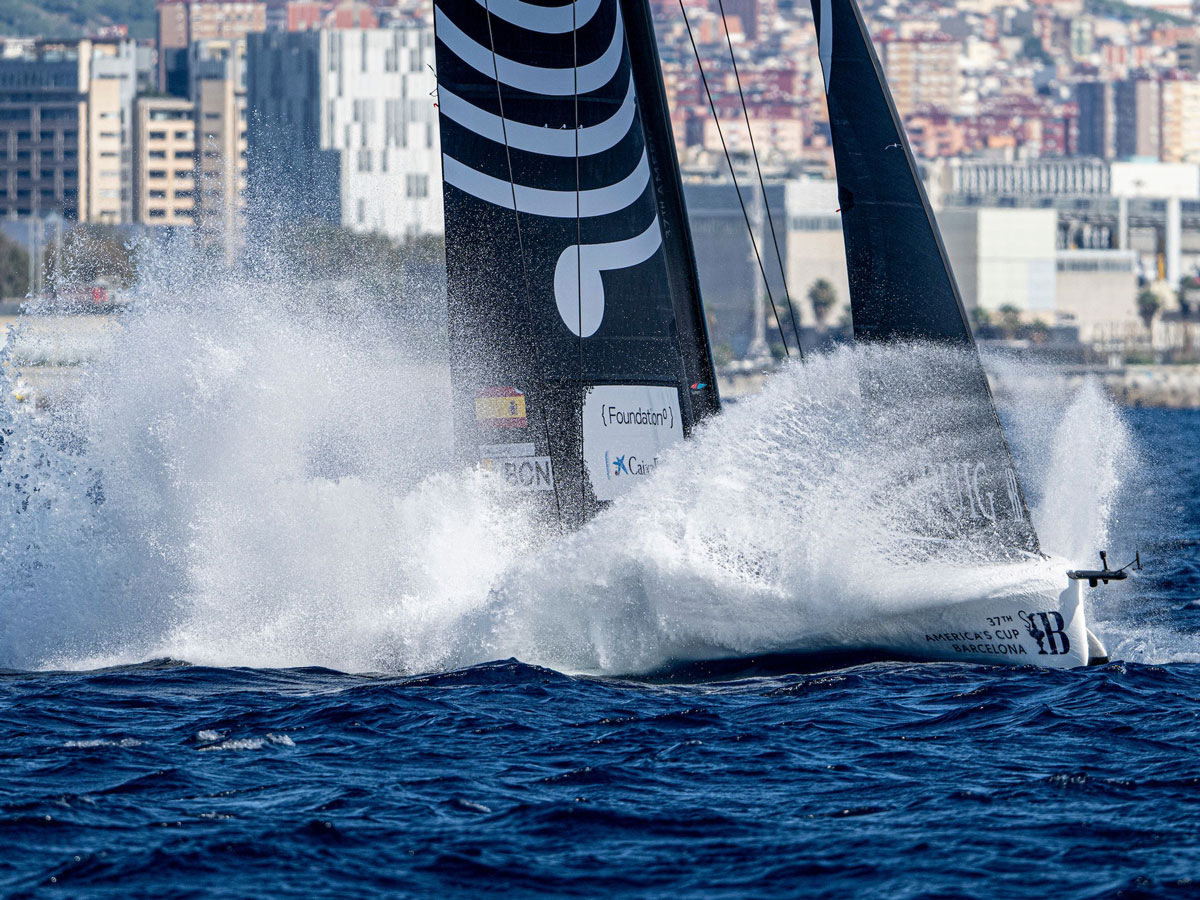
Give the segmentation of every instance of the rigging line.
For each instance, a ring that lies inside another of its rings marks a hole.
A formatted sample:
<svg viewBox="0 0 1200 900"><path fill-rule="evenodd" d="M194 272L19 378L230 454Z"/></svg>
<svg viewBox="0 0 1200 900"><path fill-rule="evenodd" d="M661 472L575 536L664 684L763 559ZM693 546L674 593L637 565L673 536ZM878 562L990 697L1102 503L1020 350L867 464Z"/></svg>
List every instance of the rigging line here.
<svg viewBox="0 0 1200 900"><path fill-rule="evenodd" d="M586 491L584 482L585 464L583 440L584 418L584 368L582 302L582 264L580 156L579 152L580 128L578 78L578 33L576 25L577 4L572 3L573 74L574 72L573 94L575 125L576 237L577 311L577 321L579 325L577 342L578 348L579 382L579 413L580 515L582 519L586 506Z"/></svg>
<svg viewBox="0 0 1200 900"><path fill-rule="evenodd" d="M723 133L712 95L710 90L684 4L684 0L679 0L679 4L713 117L743 214L758 265L786 355L790 357L790 352L773 296L757 244L748 212L738 184L734 167Z"/></svg>
<svg viewBox="0 0 1200 900"><path fill-rule="evenodd" d="M736 60L728 28L722 0L718 0L718 4L739 96L744 115L758 179L762 194L764 207L780 271L794 335L801 360L805 358L801 345L794 305L791 300L786 273L769 204L763 176L752 130Z"/></svg>
<svg viewBox="0 0 1200 900"><path fill-rule="evenodd" d="M546 415L544 373L540 358L540 344L531 306L531 288L520 223L520 213L516 200L516 188L511 153L507 137L507 127L503 126L503 133L510 186L511 186L518 247L525 289L525 308L529 330L533 342L534 360L541 381L542 407L540 413L548 454L553 458L553 449ZM496 67L496 54L492 26L492 15L488 6L489 0L484 0L485 12L488 28L488 37L492 55L499 110L501 121L505 122L501 84ZM559 495L558 482L551 476L560 533L564 531L561 500Z"/></svg>

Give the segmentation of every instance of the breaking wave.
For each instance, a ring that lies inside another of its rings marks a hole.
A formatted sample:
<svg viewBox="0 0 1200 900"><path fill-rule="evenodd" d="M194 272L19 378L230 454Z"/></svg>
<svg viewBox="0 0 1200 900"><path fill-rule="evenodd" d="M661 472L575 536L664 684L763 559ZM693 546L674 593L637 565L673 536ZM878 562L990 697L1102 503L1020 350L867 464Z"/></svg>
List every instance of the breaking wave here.
<svg viewBox="0 0 1200 900"><path fill-rule="evenodd" d="M1085 563L1110 536L1117 491L1132 457L1129 431L1098 387L1050 391L1004 407L1036 523L1049 558L1001 566L924 552L912 542L911 518L936 487L904 475L920 467L901 421L951 428L953 412L896 396L890 416L876 416L857 390L862 372L908 378L954 364L954 351L930 348L845 348L784 367L757 397L738 403L665 458L657 473L580 532L552 543L480 473L456 471L452 463L448 376L430 320L361 300L351 289L301 301L282 278L233 278L175 260L150 271L100 354L62 404L39 413L16 401L11 383L0 411L6 436L0 499L0 667L84 667L167 656L216 665L322 666L351 671L430 671L511 656L566 671L635 672L681 657L786 649L846 639L878 613L963 598L1001 587L1058 593L1066 565Z"/></svg>

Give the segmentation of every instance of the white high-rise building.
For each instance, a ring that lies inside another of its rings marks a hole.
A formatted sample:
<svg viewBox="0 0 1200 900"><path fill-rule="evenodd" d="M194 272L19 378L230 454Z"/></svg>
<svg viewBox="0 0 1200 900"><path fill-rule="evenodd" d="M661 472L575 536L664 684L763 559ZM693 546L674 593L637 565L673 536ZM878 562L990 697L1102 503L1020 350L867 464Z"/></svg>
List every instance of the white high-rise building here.
<svg viewBox="0 0 1200 900"><path fill-rule="evenodd" d="M249 36L247 89L250 191L258 201L284 205L283 212L331 221L356 230L381 232L400 239L443 231L439 138L436 119L433 26L404 21L387 28L264 33Z"/></svg>

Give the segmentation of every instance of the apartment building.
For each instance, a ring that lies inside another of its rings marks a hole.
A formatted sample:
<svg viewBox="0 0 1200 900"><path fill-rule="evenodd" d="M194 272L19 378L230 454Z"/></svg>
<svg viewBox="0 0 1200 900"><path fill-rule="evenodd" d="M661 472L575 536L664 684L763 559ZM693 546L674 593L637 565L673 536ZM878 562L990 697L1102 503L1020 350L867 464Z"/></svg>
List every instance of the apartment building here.
<svg viewBox="0 0 1200 900"><path fill-rule="evenodd" d="M901 116L906 116L920 109L930 108L952 112L958 111L962 87L961 82L958 42L945 35L935 34L912 38L887 40L881 44L884 67L894 100Z"/></svg>
<svg viewBox="0 0 1200 900"><path fill-rule="evenodd" d="M1117 157L1123 159L1138 158L1159 160L1161 152L1161 90L1158 80L1139 79L1120 82L1114 85L1114 99L1117 123L1115 144Z"/></svg>
<svg viewBox="0 0 1200 900"><path fill-rule="evenodd" d="M142 97L136 103L134 186L135 217L137 222L155 225L189 225L193 223L196 211L194 168L196 138L193 120L194 106L189 100L170 97Z"/></svg>
<svg viewBox="0 0 1200 900"><path fill-rule="evenodd" d="M0 59L0 215L11 217L38 217L57 213L68 219L109 224L125 223L132 218L131 175L132 106L138 80L135 48L131 42L82 40L63 42L45 41L29 42L13 54Z"/></svg>
<svg viewBox="0 0 1200 900"><path fill-rule="evenodd" d="M295 218L320 218L363 231L378 231L400 239L442 231L439 140L436 122L433 31L430 24L399 21L390 28L281 32L252 35L248 38L247 77L250 158L248 174L252 194L263 205Z"/></svg>
<svg viewBox="0 0 1200 900"><path fill-rule="evenodd" d="M187 96L192 78L189 72L190 48L195 41L244 38L248 33L265 31L267 24L266 3L237 0L158 0L157 7L158 84L160 90L176 96Z"/></svg>
<svg viewBox="0 0 1200 900"><path fill-rule="evenodd" d="M1161 85L1161 159L1165 162L1200 162L1200 82L1193 77L1164 80Z"/></svg>
<svg viewBox="0 0 1200 900"><path fill-rule="evenodd" d="M232 256L239 243L245 212L247 181L246 41L242 38L194 42L191 48L190 68L192 79L190 94L194 107L197 132L198 223L201 234L223 244L227 256Z"/></svg>

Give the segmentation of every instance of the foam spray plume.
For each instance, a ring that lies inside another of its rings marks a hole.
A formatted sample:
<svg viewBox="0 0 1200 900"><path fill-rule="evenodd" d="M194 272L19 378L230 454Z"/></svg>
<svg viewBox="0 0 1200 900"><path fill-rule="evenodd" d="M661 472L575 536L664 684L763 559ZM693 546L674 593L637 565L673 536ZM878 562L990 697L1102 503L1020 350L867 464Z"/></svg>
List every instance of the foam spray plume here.
<svg viewBox="0 0 1200 900"><path fill-rule="evenodd" d="M576 534L552 540L482 473L454 467L444 340L435 324L439 286L412 280L397 305L384 303L353 278L301 289L283 259L261 253L253 270L233 273L179 244L149 249L130 307L66 402L35 412L4 390L1 514L7 524L0 550L0 667L84 667L166 656L215 665L322 666L351 671L429 671L511 656L568 671L639 672L687 655L753 653L849 639L877 613L953 599L983 582L1011 579L1057 591L1068 561L1082 563L1105 538L1129 438L1109 402L1096 387L1007 410L1049 560L1001 566L965 558L931 558L910 540L914 484L901 496L887 488L917 464L902 432L866 412L858 386L866 369L876 378L953 365L953 350L908 347L843 348L781 369L761 396L737 404L666 455L657 473ZM898 395L890 422L940 415Z"/></svg>

